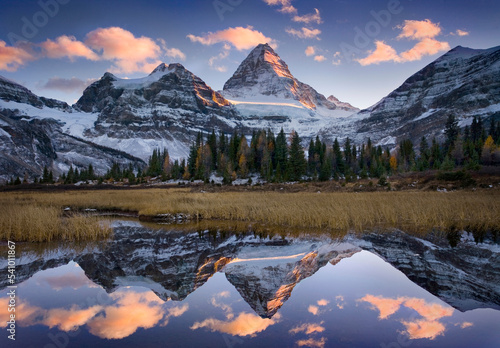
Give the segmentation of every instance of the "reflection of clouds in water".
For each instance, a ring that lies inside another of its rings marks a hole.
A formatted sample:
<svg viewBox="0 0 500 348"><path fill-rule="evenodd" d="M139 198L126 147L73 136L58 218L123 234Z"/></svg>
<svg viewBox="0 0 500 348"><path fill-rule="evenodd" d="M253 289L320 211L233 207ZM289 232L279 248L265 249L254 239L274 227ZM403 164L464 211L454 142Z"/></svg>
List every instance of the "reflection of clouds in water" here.
<svg viewBox="0 0 500 348"><path fill-rule="evenodd" d="M297 326L288 331L290 332L288 333L295 334L296 334L300 332L303 332L308 335L314 333L320 333L324 331L325 331L325 329L322 325L324 324L324 320L318 324L314 323L308 323Z"/></svg>
<svg viewBox="0 0 500 348"><path fill-rule="evenodd" d="M21 300L17 299L16 304L16 321L19 325L23 326L27 326L34 325L35 318L39 316L44 310L38 307L29 305L28 303L25 303ZM9 298L5 297L0 298L0 328L4 328L7 327L7 323L10 319L10 314L7 309L9 304Z"/></svg>
<svg viewBox="0 0 500 348"><path fill-rule="evenodd" d="M454 310L450 306L448 308L436 303L429 304L425 300L416 298L405 299L404 306L412 309L416 311L423 317L430 321L436 320L440 319L444 317L452 316Z"/></svg>
<svg viewBox="0 0 500 348"><path fill-rule="evenodd" d="M474 326L474 324L470 322L464 322L462 323L458 323L454 325L457 326L461 326L459 327L463 329L468 328Z"/></svg>
<svg viewBox="0 0 500 348"><path fill-rule="evenodd" d="M322 299L317 301L317 305L309 305L308 310L308 312L314 315L317 315L321 313L320 310L320 306L324 307L325 306L326 306L331 302L325 299Z"/></svg>
<svg viewBox="0 0 500 348"><path fill-rule="evenodd" d="M150 328L156 325L162 319L165 314L165 309L161 306L164 302L151 291L141 293L137 293L132 291L119 291L109 295L117 303L107 306L103 310L103 315L98 315L87 323L91 333L101 338L114 339L124 338L132 334L139 328Z"/></svg>
<svg viewBox="0 0 500 348"><path fill-rule="evenodd" d="M320 299L322 300L317 301L318 306L326 306L331 302L325 299Z"/></svg>
<svg viewBox="0 0 500 348"><path fill-rule="evenodd" d="M379 296L367 295L358 301L363 301L372 304L372 309L378 309L379 313L379 319L386 319L393 314L398 311L400 307L404 300L403 298L394 299L386 298Z"/></svg>
<svg viewBox="0 0 500 348"><path fill-rule="evenodd" d="M309 312L314 315L318 315L319 311L319 307L314 305L310 305L308 308L308 312Z"/></svg>
<svg viewBox="0 0 500 348"><path fill-rule="evenodd" d="M233 319L234 317L233 311L230 305L223 303L218 301L217 298L226 298L230 297L230 293L227 291L223 291L213 296L210 301L211 303L214 307L222 309L225 313L226 314L226 318L229 320Z"/></svg>
<svg viewBox="0 0 500 348"><path fill-rule="evenodd" d="M100 306L96 306L85 309L79 309L76 305L68 309L57 308L48 310L45 314L43 319L39 323L47 326L50 328L57 327L63 331L70 331L75 330L80 326L84 325L98 313L101 311L102 307Z"/></svg>
<svg viewBox="0 0 500 348"><path fill-rule="evenodd" d="M406 328L406 332L410 339L421 339L426 338L432 340L438 336L444 334L445 328L443 324L438 321L432 321L424 319L409 321L402 321Z"/></svg>
<svg viewBox="0 0 500 348"><path fill-rule="evenodd" d="M90 333L101 338L110 339L120 339L131 335L139 328L150 328L156 325L163 319L162 325L167 325L170 318L182 316L189 308L188 304L166 308L167 304L151 291L137 292L130 288L119 290L109 296L113 303L108 305L94 306L87 308L81 308L75 305L68 309L62 308L45 309L20 302L16 308L16 319L20 326L46 325L50 328L56 327L63 331L72 331L83 325L88 325ZM0 310L0 327L5 327L8 320L9 313ZM7 308L9 298L0 298L0 307Z"/></svg>
<svg viewBox="0 0 500 348"><path fill-rule="evenodd" d="M301 340L297 341L297 345L300 347L307 347L318 348L322 348L325 346L326 342L326 338L323 337L319 339L308 338L310 339Z"/></svg>
<svg viewBox="0 0 500 348"><path fill-rule="evenodd" d="M340 295L335 297L336 301L336 305L340 310L344 309L345 303L344 297Z"/></svg>
<svg viewBox="0 0 500 348"><path fill-rule="evenodd" d="M39 285L47 285L52 289L58 291L68 287L76 290L85 286L88 287L100 287L87 278L82 268L77 263L72 261L66 265L58 268L46 270L34 275L32 281L35 281Z"/></svg>
<svg viewBox="0 0 500 348"><path fill-rule="evenodd" d="M67 287L67 288L78 289L84 286L90 286L94 284L86 277L85 278L78 274L73 274L69 273L71 274L66 274L58 276L49 276L43 278L43 282L50 286L53 290L60 290Z"/></svg>
<svg viewBox="0 0 500 348"><path fill-rule="evenodd" d="M445 317L452 316L454 310L450 307L446 307L437 303L427 303L424 299L416 298L400 297L395 299L387 298L380 296L367 295L359 300L370 303L374 309L379 311L379 319L386 319L396 312L403 306L415 311L424 319L418 319L407 321L403 320L402 323L406 328L406 332L411 339L417 339L426 338L432 340L438 336L444 334L445 326L439 320Z"/></svg>
<svg viewBox="0 0 500 348"><path fill-rule="evenodd" d="M265 330L270 326L279 323L280 315L276 314L273 319L263 318L255 314L242 312L235 319L224 321L212 318L209 318L201 322L195 322L190 328L194 330L201 328L207 328L213 332L218 332L228 334L235 336L255 336L255 334Z"/></svg>

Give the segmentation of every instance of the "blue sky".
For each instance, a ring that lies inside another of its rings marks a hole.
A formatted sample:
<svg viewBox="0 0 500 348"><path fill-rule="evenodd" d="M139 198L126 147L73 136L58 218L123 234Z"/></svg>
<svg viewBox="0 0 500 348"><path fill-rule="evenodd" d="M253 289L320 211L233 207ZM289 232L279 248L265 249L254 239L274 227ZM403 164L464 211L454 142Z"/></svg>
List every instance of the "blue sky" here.
<svg viewBox="0 0 500 348"><path fill-rule="evenodd" d="M220 0L120 1L40 0L34 1L0 0L0 74L26 86L37 94L75 103L86 85L109 71L120 77L131 78L145 76L160 62L180 62L214 89L219 90L254 46L263 41L269 42L299 80L309 84L327 97L332 94L341 100L362 108L372 105L403 83L405 79L457 45L481 49L500 45L500 1L406 0L363 1L357 0Z"/></svg>

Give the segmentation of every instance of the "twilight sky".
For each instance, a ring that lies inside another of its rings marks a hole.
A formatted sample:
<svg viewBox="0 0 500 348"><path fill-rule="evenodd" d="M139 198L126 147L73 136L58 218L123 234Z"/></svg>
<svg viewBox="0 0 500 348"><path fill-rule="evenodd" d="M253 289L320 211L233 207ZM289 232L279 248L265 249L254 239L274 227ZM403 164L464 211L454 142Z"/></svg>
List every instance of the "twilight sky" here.
<svg viewBox="0 0 500 348"><path fill-rule="evenodd" d="M27 87L37 94L75 103L87 85L109 71L122 78L135 78L147 75L161 62L170 63L179 62L216 90L220 90L252 48L258 44L268 42L288 65L295 77L312 86L327 97L331 94L360 108L368 107L402 84L408 77L457 45L481 49L500 45L500 2L496 0L295 0L109 0L0 0L0 74Z"/></svg>

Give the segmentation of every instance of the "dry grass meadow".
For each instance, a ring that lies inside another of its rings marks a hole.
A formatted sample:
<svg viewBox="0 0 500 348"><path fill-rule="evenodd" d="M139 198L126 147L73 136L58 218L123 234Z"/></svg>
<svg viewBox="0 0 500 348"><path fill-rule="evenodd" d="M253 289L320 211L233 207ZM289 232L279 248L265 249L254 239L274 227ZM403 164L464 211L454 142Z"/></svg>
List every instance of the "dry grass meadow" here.
<svg viewBox="0 0 500 348"><path fill-rule="evenodd" d="M301 192L195 192L182 188L174 189L111 190L51 192L5 192L0 194L0 239L37 242L57 239L70 240L96 239L107 236L111 233L109 228L95 217L77 213L66 217L63 208L70 207L74 212L85 209L133 211L142 216L154 216L160 214L188 214L194 219L243 222L297 229L352 232L381 231L397 228L410 233L422 236L432 231L446 231L456 229L494 231L500 230L500 196L498 190L459 191L446 193L430 191L372 192L337 192L323 193Z"/></svg>

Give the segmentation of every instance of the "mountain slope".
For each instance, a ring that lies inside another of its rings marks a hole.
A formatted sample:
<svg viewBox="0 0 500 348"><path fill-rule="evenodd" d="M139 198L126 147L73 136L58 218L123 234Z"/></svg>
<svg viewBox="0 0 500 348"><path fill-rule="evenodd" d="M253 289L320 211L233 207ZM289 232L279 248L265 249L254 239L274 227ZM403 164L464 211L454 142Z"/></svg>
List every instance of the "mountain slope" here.
<svg viewBox="0 0 500 348"><path fill-rule="evenodd" d="M76 112L64 102L37 96L26 88L12 81L0 77L0 168L0 181L8 181L13 175L23 178L26 174L30 180L41 175L45 166L50 169L57 175L67 171L71 165L80 169L86 168L91 163L98 174L104 174L111 166L115 162L125 166L131 165L136 166L145 164L139 159L116 150L105 148L92 143L81 138L82 130L91 127L96 118L96 114L88 114Z"/></svg>
<svg viewBox="0 0 500 348"><path fill-rule="evenodd" d="M346 105L340 105L327 99L310 86L297 80L290 71L288 66L268 44L261 44L252 50L246 59L242 62L233 75L225 84L222 93L229 101L233 103L244 119L244 124L250 128L270 128L277 132L282 126L287 133L295 130L305 138L314 136L318 129L339 118L348 116L359 109Z"/></svg>
<svg viewBox="0 0 500 348"><path fill-rule="evenodd" d="M179 64L160 64L148 77L137 79L120 79L109 73L104 74L102 78L88 87L74 107L85 112L97 112L98 116L95 126L85 133L88 138L97 143L121 149L144 159L157 147L167 147L173 157L186 156L190 141L198 131L211 131L214 127L230 133L237 126L238 115L227 100L209 87L206 83Z"/></svg>
<svg viewBox="0 0 500 348"><path fill-rule="evenodd" d="M388 145L396 143L398 139L409 138L417 143L422 136L433 137L441 137L447 117L452 114L459 120L459 124L463 127L471 122L473 116L479 116L485 118L500 114L500 46L484 50L477 50L458 46L433 62L409 78L398 88L372 107L361 111L352 117L353 123L331 125L321 132L326 135L349 136L354 138L359 142L368 137Z"/></svg>

